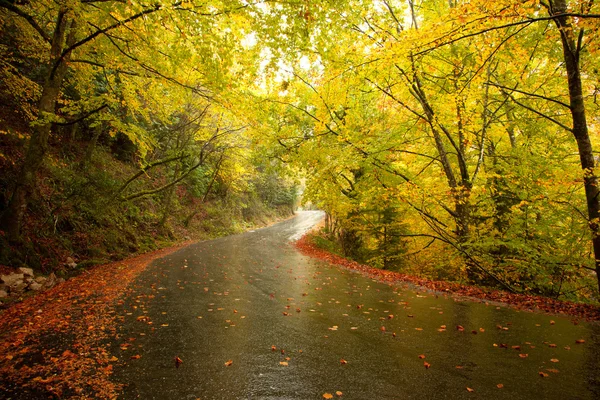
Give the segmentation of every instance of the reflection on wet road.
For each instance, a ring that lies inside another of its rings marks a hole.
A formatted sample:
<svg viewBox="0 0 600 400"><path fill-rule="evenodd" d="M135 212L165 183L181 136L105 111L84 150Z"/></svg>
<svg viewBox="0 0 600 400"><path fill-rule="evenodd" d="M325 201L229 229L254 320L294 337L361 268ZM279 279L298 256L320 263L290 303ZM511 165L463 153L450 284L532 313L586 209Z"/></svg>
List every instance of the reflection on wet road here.
<svg viewBox="0 0 600 400"><path fill-rule="evenodd" d="M341 392L344 399L453 399L457 398L516 399L600 399L600 325L581 322L576 325L566 318L521 312L505 308L453 299L384 284L301 255L289 243L290 238L297 237L322 217L320 212L302 212L295 218L261 230L192 245L156 262L145 272L119 312L124 318L118 343L113 346L126 364L115 371L114 380L126 383L123 399L323 399L323 394ZM184 362L175 369L175 356Z"/></svg>

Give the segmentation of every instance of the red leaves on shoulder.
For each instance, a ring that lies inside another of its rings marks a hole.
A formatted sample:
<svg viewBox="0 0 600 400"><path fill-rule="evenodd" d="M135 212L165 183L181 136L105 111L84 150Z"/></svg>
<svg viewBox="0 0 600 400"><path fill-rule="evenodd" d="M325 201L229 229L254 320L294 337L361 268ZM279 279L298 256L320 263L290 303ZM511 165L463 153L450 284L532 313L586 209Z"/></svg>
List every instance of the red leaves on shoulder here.
<svg viewBox="0 0 600 400"><path fill-rule="evenodd" d="M312 243L310 233L294 243L295 247L303 253L309 256L321 259L327 262L341 266L348 269L358 271L382 282L408 282L435 291L455 293L462 296L474 297L485 300L497 301L513 305L515 308L529 310L541 310L546 312L570 315L596 321L600 320L600 308L590 304L580 304L538 296L522 294L515 294L503 291L483 288L442 281L437 281L396 272L386 271L358 263L330 253L317 247ZM498 329L507 330L509 328L500 326Z"/></svg>

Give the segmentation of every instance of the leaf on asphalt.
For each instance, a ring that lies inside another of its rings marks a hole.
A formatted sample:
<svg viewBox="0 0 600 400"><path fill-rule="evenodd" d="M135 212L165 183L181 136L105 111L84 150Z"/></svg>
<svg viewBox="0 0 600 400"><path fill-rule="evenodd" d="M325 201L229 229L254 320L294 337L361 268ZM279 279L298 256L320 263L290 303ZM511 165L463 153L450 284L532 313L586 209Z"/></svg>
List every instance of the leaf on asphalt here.
<svg viewBox="0 0 600 400"><path fill-rule="evenodd" d="M465 331L464 330L464 327L460 325L457 325L456 329L461 332Z"/></svg>
<svg viewBox="0 0 600 400"><path fill-rule="evenodd" d="M325 399L332 399L333 397L333 395L329 393L325 393L321 396Z"/></svg>
<svg viewBox="0 0 600 400"><path fill-rule="evenodd" d="M177 356L176 355L174 362L175 360L175 367L178 368L179 368L179 366L184 362Z"/></svg>
<svg viewBox="0 0 600 400"><path fill-rule="evenodd" d="M336 391L335 394L339 397L343 395L344 394L340 391Z"/></svg>
<svg viewBox="0 0 600 400"><path fill-rule="evenodd" d="M278 363L283 366L288 366L288 362L287 361L283 361Z"/></svg>
<svg viewBox="0 0 600 400"><path fill-rule="evenodd" d="M420 359L424 359L427 357L423 354L422 354L417 357Z"/></svg>
<svg viewBox="0 0 600 400"><path fill-rule="evenodd" d="M558 360L559 359L553 358L549 360L554 363L558 363L560 361Z"/></svg>
<svg viewBox="0 0 600 400"><path fill-rule="evenodd" d="M523 358L527 358L528 356L528 354L519 354L519 357Z"/></svg>
<svg viewBox="0 0 600 400"><path fill-rule="evenodd" d="M275 345L272 345L271 347L271 351L276 351L277 349Z"/></svg>
<svg viewBox="0 0 600 400"><path fill-rule="evenodd" d="M545 369L549 372L554 373L559 373L559 370L555 369L547 368L549 369Z"/></svg>
<svg viewBox="0 0 600 400"><path fill-rule="evenodd" d="M502 384L498 384L495 386L499 389L501 389L505 386Z"/></svg>
<svg viewBox="0 0 600 400"><path fill-rule="evenodd" d="M583 339L579 339L574 342L577 344L581 344L585 343L585 340Z"/></svg>
<svg viewBox="0 0 600 400"><path fill-rule="evenodd" d="M380 329L381 332L385 332L386 330L385 326L381 326Z"/></svg>
<svg viewBox="0 0 600 400"><path fill-rule="evenodd" d="M130 359L140 359L141 357L141 355L135 355L130 357L132 358Z"/></svg>
<svg viewBox="0 0 600 400"><path fill-rule="evenodd" d="M223 364L227 367L231 366L233 363L233 361L231 360L229 360L227 361Z"/></svg>
<svg viewBox="0 0 600 400"><path fill-rule="evenodd" d="M341 365L345 365L349 363L344 359L340 359L340 363Z"/></svg>
<svg viewBox="0 0 600 400"><path fill-rule="evenodd" d="M469 392L474 392L475 390L469 387L466 387L466 390Z"/></svg>
<svg viewBox="0 0 600 400"><path fill-rule="evenodd" d="M540 377L545 378L549 376L548 374L542 371L539 371L538 373Z"/></svg>
<svg viewBox="0 0 600 400"><path fill-rule="evenodd" d="M425 363L423 364L426 369L429 369L431 366L431 364L427 362L423 362Z"/></svg>

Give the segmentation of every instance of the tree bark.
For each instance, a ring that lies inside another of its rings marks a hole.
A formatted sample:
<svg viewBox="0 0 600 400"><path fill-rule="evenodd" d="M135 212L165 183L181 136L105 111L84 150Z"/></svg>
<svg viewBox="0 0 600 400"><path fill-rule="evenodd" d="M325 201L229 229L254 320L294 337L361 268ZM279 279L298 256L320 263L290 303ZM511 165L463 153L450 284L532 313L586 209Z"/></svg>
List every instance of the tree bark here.
<svg viewBox="0 0 600 400"><path fill-rule="evenodd" d="M594 258L599 290L600 290L600 208L600 191L598 187L598 177L595 171L595 161L587 124L579 61L583 31L580 31L580 37L576 40L573 26L569 18L563 14L567 12L566 0L554 0L551 4L550 12L554 15L559 15L554 20L560 32L565 68L567 75L570 103L570 108L573 126L572 131L578 147L581 166L583 170L583 178L588 210L589 227L591 231Z"/></svg>
<svg viewBox="0 0 600 400"><path fill-rule="evenodd" d="M51 45L51 56L47 68L47 73L42 89L42 93L38 106L38 118L37 123L33 129L26 153L25 158L12 195L7 208L2 216L0 223L1 229L5 231L10 241L20 241L22 223L27 207L27 202L37 183L37 174L43 162L48 149L48 140L51 132L52 122L48 117L55 114L56 105L65 76L67 72L69 55L61 57L64 46L68 46L74 42L75 21L69 17L69 10L63 8L59 11ZM58 67L53 68L58 63Z"/></svg>

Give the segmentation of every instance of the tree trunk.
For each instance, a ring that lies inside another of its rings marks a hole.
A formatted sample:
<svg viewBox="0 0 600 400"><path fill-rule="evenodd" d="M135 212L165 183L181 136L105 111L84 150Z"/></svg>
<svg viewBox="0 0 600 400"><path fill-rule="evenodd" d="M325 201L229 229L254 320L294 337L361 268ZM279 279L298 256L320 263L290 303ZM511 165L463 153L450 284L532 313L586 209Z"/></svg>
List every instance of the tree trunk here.
<svg viewBox="0 0 600 400"><path fill-rule="evenodd" d="M554 18L560 32L564 59L567 75L572 121L573 126L572 131L577 143L583 174L583 178L588 210L589 226L591 231L595 265L599 289L600 291L600 218L600 191L598 187L598 178L595 172L595 162L592 145L590 140L585 112L585 108L579 61L581 40L575 41L574 27L565 15ZM563 14L567 12L566 0L553 0L551 11L554 15Z"/></svg>
<svg viewBox="0 0 600 400"><path fill-rule="evenodd" d="M14 191L0 222L0 226L6 233L10 241L18 241L20 237L20 229L27 207L27 202L37 183L37 174L44 160L48 147L48 141L51 131L52 122L47 117L55 114L55 110L61 87L67 71L68 55L60 61L61 54L64 48L66 31L70 31L66 42L67 46L74 41L74 21L67 16L68 10L61 9L58 15L55 29L52 40L50 61L47 67L47 74L42 89L42 94L38 106L38 121L33 129L24 160ZM57 69L52 68L57 62L59 63Z"/></svg>

